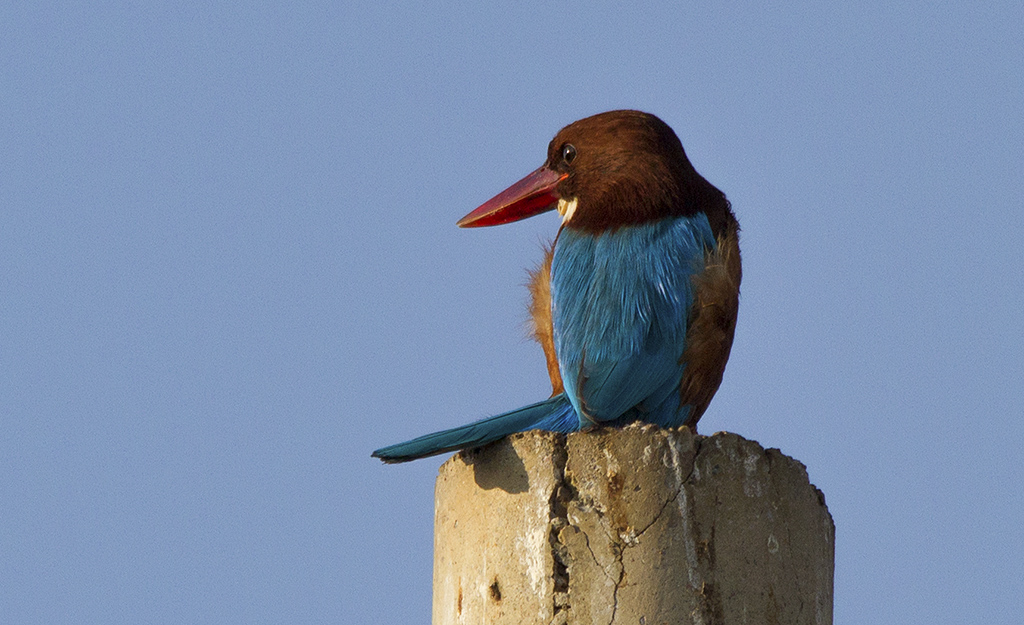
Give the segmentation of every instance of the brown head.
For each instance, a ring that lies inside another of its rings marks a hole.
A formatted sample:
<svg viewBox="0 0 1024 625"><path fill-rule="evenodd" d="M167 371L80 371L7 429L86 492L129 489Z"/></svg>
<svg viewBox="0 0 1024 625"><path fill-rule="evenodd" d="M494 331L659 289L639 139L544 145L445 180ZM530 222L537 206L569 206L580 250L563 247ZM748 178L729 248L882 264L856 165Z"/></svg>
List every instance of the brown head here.
<svg viewBox="0 0 1024 625"><path fill-rule="evenodd" d="M576 121L558 132L548 147L547 159L543 166L460 220L457 225L464 227L488 226L514 221L557 208L566 226L596 232L673 216L705 212L716 236L722 233L731 216L725 195L704 179L691 165L678 138L669 126L653 115L633 110L619 110L599 114Z"/></svg>

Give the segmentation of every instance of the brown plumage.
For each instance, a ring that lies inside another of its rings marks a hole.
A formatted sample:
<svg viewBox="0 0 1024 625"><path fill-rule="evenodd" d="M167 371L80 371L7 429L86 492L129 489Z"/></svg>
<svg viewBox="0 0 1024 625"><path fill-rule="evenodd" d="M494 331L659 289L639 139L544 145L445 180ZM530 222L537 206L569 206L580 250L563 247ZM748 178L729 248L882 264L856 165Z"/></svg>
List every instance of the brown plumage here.
<svg viewBox="0 0 1024 625"><path fill-rule="evenodd" d="M545 246L544 258L541 264L533 270L529 272L530 280L528 284L531 295L529 310L531 317L531 329L533 337L542 347L545 354L547 367L552 387L552 397L564 391L554 344L553 327L551 307L550 273L554 247L552 243Z"/></svg>
<svg viewBox="0 0 1024 625"><path fill-rule="evenodd" d="M738 224L734 218L728 222L724 234L719 236L716 248L707 254L704 271L694 276L695 294L682 361L686 364L680 387L680 405L691 404L693 408L685 424L695 431L697 422L703 414L720 385L733 342L739 303L739 290L741 279L741 262L738 241Z"/></svg>

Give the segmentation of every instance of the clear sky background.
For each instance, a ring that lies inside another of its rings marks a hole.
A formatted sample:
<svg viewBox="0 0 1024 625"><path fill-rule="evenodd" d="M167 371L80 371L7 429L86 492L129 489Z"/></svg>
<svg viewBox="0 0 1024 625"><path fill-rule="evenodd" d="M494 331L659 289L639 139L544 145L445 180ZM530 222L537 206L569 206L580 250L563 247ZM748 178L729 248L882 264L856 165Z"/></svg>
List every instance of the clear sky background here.
<svg viewBox="0 0 1024 625"><path fill-rule="evenodd" d="M738 331L726 377L699 429L734 431L804 461L837 526L835 605L836 623L1019 623L1024 609L1024 16L1021 2L712 3L494 2L384 4L342 1L309 3L49 2L4 3L0 9L0 623L426 623L430 619L434 477L442 458L386 467L368 455L374 448L542 399L549 390L541 349L525 338L525 274L558 226L554 214L490 230L459 231L455 220L542 163L550 136L577 118L618 107L657 113L677 131L697 169L729 196L742 227L744 278Z"/></svg>

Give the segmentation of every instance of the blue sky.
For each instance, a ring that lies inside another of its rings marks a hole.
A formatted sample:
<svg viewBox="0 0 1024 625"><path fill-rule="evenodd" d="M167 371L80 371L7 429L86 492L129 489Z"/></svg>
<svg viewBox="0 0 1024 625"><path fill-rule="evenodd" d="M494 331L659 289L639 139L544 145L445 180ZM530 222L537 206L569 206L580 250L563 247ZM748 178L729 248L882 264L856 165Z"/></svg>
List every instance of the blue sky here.
<svg viewBox="0 0 1024 625"><path fill-rule="evenodd" d="M430 615L433 481L442 457L388 468L368 456L374 448L546 397L547 377L540 348L525 339L525 275L558 225L551 214L501 228L461 231L454 221L541 163L551 135L576 118L615 108L639 108L659 115L678 132L696 168L729 196L743 229L744 283L736 341L723 385L700 424L702 432L733 431L801 460L825 496L837 526L836 623L1015 623L1024 611L1024 98L1024 7L1018 2L612 4L608 3L187 3L35 2L0 7L0 623L426 622Z"/></svg>

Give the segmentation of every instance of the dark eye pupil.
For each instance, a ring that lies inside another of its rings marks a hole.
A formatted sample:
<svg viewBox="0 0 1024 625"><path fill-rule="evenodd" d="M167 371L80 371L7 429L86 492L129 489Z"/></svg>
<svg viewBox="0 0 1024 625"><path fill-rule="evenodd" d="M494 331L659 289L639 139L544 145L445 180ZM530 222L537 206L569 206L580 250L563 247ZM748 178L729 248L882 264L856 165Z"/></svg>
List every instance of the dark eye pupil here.
<svg viewBox="0 0 1024 625"><path fill-rule="evenodd" d="M571 164L576 156L576 148L571 144L566 144L562 150L562 155L563 159L566 164Z"/></svg>

